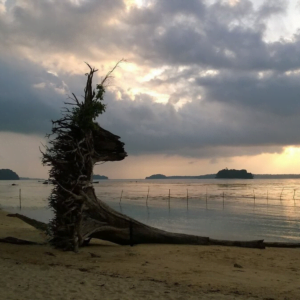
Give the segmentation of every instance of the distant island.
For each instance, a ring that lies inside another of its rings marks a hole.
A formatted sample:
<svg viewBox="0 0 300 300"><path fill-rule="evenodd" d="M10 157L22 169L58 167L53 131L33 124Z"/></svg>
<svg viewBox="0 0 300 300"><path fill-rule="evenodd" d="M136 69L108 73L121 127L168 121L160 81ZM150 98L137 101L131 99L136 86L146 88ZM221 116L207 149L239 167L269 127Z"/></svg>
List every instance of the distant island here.
<svg viewBox="0 0 300 300"><path fill-rule="evenodd" d="M0 180L18 180L20 179L18 175L13 171L9 169L0 169Z"/></svg>
<svg viewBox="0 0 300 300"><path fill-rule="evenodd" d="M146 179L167 179L167 176L166 176L162 174L155 174L150 176L145 178Z"/></svg>
<svg viewBox="0 0 300 300"><path fill-rule="evenodd" d="M168 176L161 174L155 174L144 178L147 179L215 179L217 175L218 174L210 174L195 176L183 176L179 175L175 176ZM300 179L300 174L254 174L248 173L251 174L254 178L255 179ZM229 177L224 178L225 179Z"/></svg>
<svg viewBox="0 0 300 300"><path fill-rule="evenodd" d="M245 169L240 170L230 169L225 168L227 169L220 170L216 175L215 178L218 179L253 179L254 177L252 173L248 173Z"/></svg>
<svg viewBox="0 0 300 300"><path fill-rule="evenodd" d="M101 175L93 175L93 180L106 180L109 178L107 176Z"/></svg>

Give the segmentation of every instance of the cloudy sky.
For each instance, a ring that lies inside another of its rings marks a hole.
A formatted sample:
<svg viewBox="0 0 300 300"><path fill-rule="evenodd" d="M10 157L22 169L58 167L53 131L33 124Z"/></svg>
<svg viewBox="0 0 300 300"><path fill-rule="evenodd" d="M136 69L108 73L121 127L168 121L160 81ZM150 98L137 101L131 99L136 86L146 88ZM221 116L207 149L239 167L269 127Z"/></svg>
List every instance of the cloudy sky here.
<svg viewBox="0 0 300 300"><path fill-rule="evenodd" d="M300 173L300 0L90 0L0 0L0 168L11 168L21 176L47 178L47 169L41 166L39 147L46 142L44 136L51 131L51 119L59 118L62 104L72 92L79 96L83 94L87 71L86 62L99 69L95 81L95 85L121 59L126 59L115 72L106 92L107 111L97 119L102 127L120 136L129 155L124 161L103 164L95 167L95 173L103 174L113 178L141 178L157 173L168 175L196 175L214 173L223 168L244 168L253 173Z"/></svg>

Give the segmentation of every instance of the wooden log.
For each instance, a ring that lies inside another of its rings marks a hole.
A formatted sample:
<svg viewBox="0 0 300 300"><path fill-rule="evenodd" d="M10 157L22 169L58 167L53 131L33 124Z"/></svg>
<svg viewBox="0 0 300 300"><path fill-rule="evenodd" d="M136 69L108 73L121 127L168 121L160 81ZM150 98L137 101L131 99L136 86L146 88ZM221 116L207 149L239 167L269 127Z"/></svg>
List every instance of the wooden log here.
<svg viewBox="0 0 300 300"><path fill-rule="evenodd" d="M279 242L266 242L264 243L265 247L269 247L282 248L300 248L300 243L295 243Z"/></svg>
<svg viewBox="0 0 300 300"><path fill-rule="evenodd" d="M243 241L232 241L224 240L210 239L209 242L210 245L230 246L238 247L251 248L265 249L265 247L264 240Z"/></svg>
<svg viewBox="0 0 300 300"><path fill-rule="evenodd" d="M263 240L243 241L236 241L212 239L206 237L202 237L185 234L173 233L154 228L143 224L129 218L125 221L128 225L127 228L118 228L111 226L104 225L98 229L99 230L91 234L89 238L84 240L83 245L87 245L87 241L93 238L105 240L121 245L144 244L172 244L207 245L214 245L235 247L254 248L263 249L266 247L291 248L300 248L300 243L270 242L264 242ZM42 222L37 221L19 214L11 214L10 217L16 217L38 229L44 231L47 229L48 225ZM15 238L11 237L8 237L0 240L0 242L18 244L23 245L21 244L41 245L41 244ZM130 221L131 223L131 230L130 227Z"/></svg>
<svg viewBox="0 0 300 300"><path fill-rule="evenodd" d="M46 232L48 231L48 226L47 224L25 216L17 213L18 214L9 214L6 216L11 217L15 217L20 219L26 223L30 225L39 230Z"/></svg>
<svg viewBox="0 0 300 300"><path fill-rule="evenodd" d="M14 237L6 237L4 238L0 238L0 242L3 243L7 243L21 245L43 245L43 244L30 241L16 238Z"/></svg>

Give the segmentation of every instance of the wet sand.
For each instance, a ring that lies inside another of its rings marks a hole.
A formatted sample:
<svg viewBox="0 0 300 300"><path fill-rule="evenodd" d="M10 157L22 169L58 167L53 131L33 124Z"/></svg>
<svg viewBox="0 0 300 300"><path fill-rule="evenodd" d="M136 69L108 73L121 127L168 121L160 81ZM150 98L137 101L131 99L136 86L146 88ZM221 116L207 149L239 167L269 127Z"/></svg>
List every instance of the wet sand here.
<svg viewBox="0 0 300 300"><path fill-rule="evenodd" d="M59 299L66 300L77 299L217 299L269 299L280 299L289 300L300 299L300 249L281 249L269 248L264 250L213 246L157 245L119 246L104 242L92 241L90 246L80 249L80 253L65 252L54 249L47 245L28 245L24 246L0 243L0 299ZM45 242L45 236L32 227L18 219L6 217L6 211L0 211L0 238L11 236L37 242Z"/></svg>

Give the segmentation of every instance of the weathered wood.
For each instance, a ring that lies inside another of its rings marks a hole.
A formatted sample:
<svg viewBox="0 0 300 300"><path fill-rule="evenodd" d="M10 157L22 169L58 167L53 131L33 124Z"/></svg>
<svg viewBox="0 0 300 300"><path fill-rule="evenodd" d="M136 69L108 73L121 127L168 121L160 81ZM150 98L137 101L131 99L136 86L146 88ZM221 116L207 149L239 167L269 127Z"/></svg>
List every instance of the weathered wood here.
<svg viewBox="0 0 300 300"><path fill-rule="evenodd" d="M279 242L266 242L264 243L265 247L269 247L282 248L300 248L300 243L295 243Z"/></svg>
<svg viewBox="0 0 300 300"><path fill-rule="evenodd" d="M265 249L265 245L264 240L243 241L232 241L224 240L210 239L209 242L210 245L214 245L231 246L237 247L252 248Z"/></svg>
<svg viewBox="0 0 300 300"><path fill-rule="evenodd" d="M272 242L264 242L263 240L243 241L220 240L216 239L211 239L207 237L202 237L185 234L173 233L148 226L119 213L111 213L112 209L105 204L100 206L108 214L113 214L116 221L119 216L120 220L114 222L126 227L120 228L114 227L94 220L86 223L94 222L99 225L96 231L93 225L94 233L89 234L89 238L85 238L81 246L89 245L88 244L92 238L104 240L112 242L121 245L148 244L178 244L201 245L214 245L234 247L253 248L263 249L267 247L286 248L300 248L300 243ZM10 214L9 217L16 217L39 230L44 231L48 228L47 224L27 217L20 214ZM21 241L25 241L10 237L9 237L0 240L0 242L26 244ZM29 244L39 244L37 243L29 242ZM130 223L131 225L131 238L130 235Z"/></svg>
<svg viewBox="0 0 300 300"><path fill-rule="evenodd" d="M5 238L0 238L0 242L3 243L7 243L21 245L43 245L43 244L30 241L16 238L14 237L7 237Z"/></svg>
<svg viewBox="0 0 300 300"><path fill-rule="evenodd" d="M47 224L36 220L25 216L17 213L15 214L9 214L6 216L11 217L15 217L20 219L26 223L32 226L37 229L42 231L47 232L48 228L48 226Z"/></svg>

